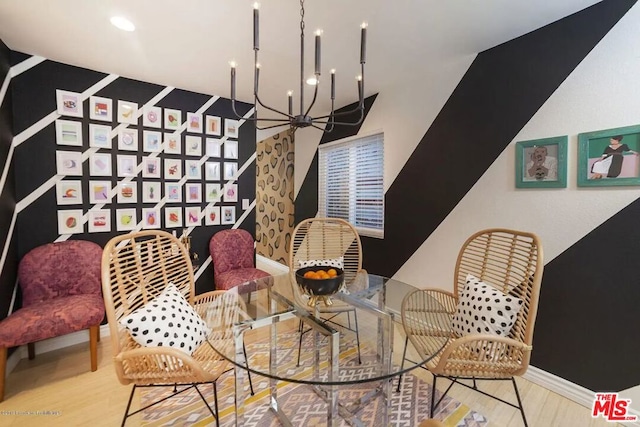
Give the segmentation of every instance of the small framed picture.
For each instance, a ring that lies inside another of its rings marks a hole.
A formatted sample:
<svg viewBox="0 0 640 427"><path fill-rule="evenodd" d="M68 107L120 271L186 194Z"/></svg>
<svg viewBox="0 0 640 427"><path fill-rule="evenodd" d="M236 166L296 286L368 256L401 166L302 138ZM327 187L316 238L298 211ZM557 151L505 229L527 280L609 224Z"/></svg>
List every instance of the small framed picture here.
<svg viewBox="0 0 640 427"><path fill-rule="evenodd" d="M192 156L198 156L198 157L202 156L202 138L198 136L187 135L185 138L185 154Z"/></svg>
<svg viewBox="0 0 640 427"><path fill-rule="evenodd" d="M161 182L156 182L144 181L142 189L143 193L142 202L145 203L157 203L161 200L162 196L161 191Z"/></svg>
<svg viewBox="0 0 640 427"><path fill-rule="evenodd" d="M206 156L211 157L221 157L221 149L222 141L219 140L214 138L206 138Z"/></svg>
<svg viewBox="0 0 640 427"><path fill-rule="evenodd" d="M187 183L185 185L186 203L198 203L202 202L202 195L201 193L202 187L200 183Z"/></svg>
<svg viewBox="0 0 640 427"><path fill-rule="evenodd" d="M177 183L165 183L165 199L167 203L182 203L182 186Z"/></svg>
<svg viewBox="0 0 640 427"><path fill-rule="evenodd" d="M56 182L56 196L58 205L67 205L82 204L82 188L80 180L73 180L63 181L65 180Z"/></svg>
<svg viewBox="0 0 640 427"><path fill-rule="evenodd" d="M516 143L516 188L565 188L567 184L566 178L567 158L567 136L556 137L526 141L521 141Z"/></svg>
<svg viewBox="0 0 640 427"><path fill-rule="evenodd" d="M111 154L101 153L94 153L89 155L89 170L91 176L112 176Z"/></svg>
<svg viewBox="0 0 640 427"><path fill-rule="evenodd" d="M182 227L183 222L182 219L182 207L166 207L165 210L165 228L171 228Z"/></svg>
<svg viewBox="0 0 640 427"><path fill-rule="evenodd" d="M578 134L578 186L582 187L589 186L635 186L640 185L640 125L608 129Z"/></svg>
<svg viewBox="0 0 640 427"><path fill-rule="evenodd" d="M221 185L218 183L205 183L205 202L210 203L215 203L220 201L222 196L221 189Z"/></svg>
<svg viewBox="0 0 640 427"><path fill-rule="evenodd" d="M221 136L221 118L217 116L211 116L207 115L206 118L206 134L211 135L217 136Z"/></svg>
<svg viewBox="0 0 640 427"><path fill-rule="evenodd" d="M118 120L116 120L120 123L132 124L136 125L138 122L138 104L133 102L118 100Z"/></svg>
<svg viewBox="0 0 640 427"><path fill-rule="evenodd" d="M161 150L162 133L157 131L153 131L143 130L143 151L148 152L160 152Z"/></svg>
<svg viewBox="0 0 640 427"><path fill-rule="evenodd" d="M225 162L224 165L224 175L223 179L226 180L232 180L236 179L235 175L237 174L238 168L238 164L235 162Z"/></svg>
<svg viewBox="0 0 640 427"><path fill-rule="evenodd" d="M137 156L133 155L117 155L117 177L132 177L137 175Z"/></svg>
<svg viewBox="0 0 640 427"><path fill-rule="evenodd" d="M124 204L137 203L137 184L134 180L130 182L119 182L117 186L117 202Z"/></svg>
<svg viewBox="0 0 640 427"><path fill-rule="evenodd" d="M116 231L128 231L135 230L137 225L137 221L136 208L126 208L122 209L116 209Z"/></svg>
<svg viewBox="0 0 640 427"><path fill-rule="evenodd" d="M181 159L174 159L164 158L164 180L180 180L182 177L182 163Z"/></svg>
<svg viewBox="0 0 640 427"><path fill-rule="evenodd" d="M196 133L202 133L202 114L197 113L193 113L187 112L187 132Z"/></svg>
<svg viewBox="0 0 640 427"><path fill-rule="evenodd" d="M142 162L142 178L160 178L161 176L160 158L156 157L143 157Z"/></svg>
<svg viewBox="0 0 640 427"><path fill-rule="evenodd" d="M58 231L59 235L74 234L84 233L83 218L83 211L80 209L76 210L58 210Z"/></svg>
<svg viewBox="0 0 640 427"><path fill-rule="evenodd" d="M210 181L219 181L220 179L220 162L205 162L205 180Z"/></svg>
<svg viewBox="0 0 640 427"><path fill-rule="evenodd" d="M125 151L138 151L138 130L134 128L123 128L119 130L118 137L118 149Z"/></svg>
<svg viewBox="0 0 640 427"><path fill-rule="evenodd" d="M229 138L238 138L239 130L239 121L237 120L229 119L225 118L224 122L225 126L225 130L224 135Z"/></svg>
<svg viewBox="0 0 640 427"><path fill-rule="evenodd" d="M112 149L112 139L111 134L112 130L111 126L107 125L101 125L90 123L89 126L89 146L97 148Z"/></svg>
<svg viewBox="0 0 640 427"><path fill-rule="evenodd" d="M164 108L164 128L171 130L177 130L181 128L182 123L181 118L181 114L182 114L180 110L172 109L168 109Z"/></svg>
<svg viewBox="0 0 640 427"><path fill-rule="evenodd" d="M234 224L235 222L235 207L231 206L232 207L226 206L222 206L221 209L221 224L225 225L228 224Z"/></svg>
<svg viewBox="0 0 640 427"><path fill-rule="evenodd" d="M206 209L205 221L205 225L209 226L216 225L220 225L220 207L218 206L207 206Z"/></svg>
<svg viewBox="0 0 640 427"><path fill-rule="evenodd" d="M224 189L223 198L224 202L237 202L238 200L238 185L236 184L225 184Z"/></svg>
<svg viewBox="0 0 640 427"><path fill-rule="evenodd" d="M143 224L142 229L159 229L161 226L160 213L160 209L156 208L143 208L142 211L143 220Z"/></svg>
<svg viewBox="0 0 640 427"><path fill-rule="evenodd" d="M56 90L57 113L64 116L79 117L83 117L83 110L82 106L83 104L81 94L73 92L61 90Z"/></svg>
<svg viewBox="0 0 640 427"><path fill-rule="evenodd" d="M200 207L186 207L185 212L186 226L201 226L201 219L200 217L201 211Z"/></svg>
<svg viewBox="0 0 640 427"><path fill-rule="evenodd" d="M177 133L164 133L164 152L167 154L182 154L181 147L181 134Z"/></svg>
<svg viewBox="0 0 640 427"><path fill-rule="evenodd" d="M82 146L82 122L78 121L62 120L55 120L56 134L56 143L59 145L78 146Z"/></svg>
<svg viewBox="0 0 640 427"><path fill-rule="evenodd" d="M82 152L66 151L56 151L56 170L58 175L82 176Z"/></svg>
<svg viewBox="0 0 640 427"><path fill-rule="evenodd" d="M90 119L104 121L108 122L112 122L112 100L108 98L93 96L89 97L89 107Z"/></svg>
<svg viewBox="0 0 640 427"><path fill-rule="evenodd" d="M89 197L90 203L95 204L105 204L110 202L112 198L111 191L112 191L111 182L109 181L95 181L91 180L93 181L89 181Z"/></svg>
<svg viewBox="0 0 640 427"><path fill-rule="evenodd" d="M238 143L237 141L233 141L227 140L224 144L224 157L228 159L238 159Z"/></svg>
<svg viewBox="0 0 640 427"><path fill-rule="evenodd" d="M90 210L88 213L88 230L90 233L101 232L111 232L111 211L107 209L97 209L95 210Z"/></svg>
<svg viewBox="0 0 640 427"><path fill-rule="evenodd" d="M201 172L201 166L199 160L185 160L185 173L188 180L201 180L202 177Z"/></svg>
<svg viewBox="0 0 640 427"><path fill-rule="evenodd" d="M147 127L156 128L161 128L162 112L162 108L154 106L143 106L143 126Z"/></svg>

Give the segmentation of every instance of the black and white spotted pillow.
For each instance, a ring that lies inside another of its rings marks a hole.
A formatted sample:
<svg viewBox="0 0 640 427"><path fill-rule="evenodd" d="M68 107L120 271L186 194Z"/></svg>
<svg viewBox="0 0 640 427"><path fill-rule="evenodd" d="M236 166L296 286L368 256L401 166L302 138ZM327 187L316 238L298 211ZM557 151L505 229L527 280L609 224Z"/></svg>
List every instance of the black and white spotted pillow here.
<svg viewBox="0 0 640 427"><path fill-rule="evenodd" d="M144 347L163 346L176 348L190 354L208 337L209 330L202 318L197 314L175 285L170 283L162 293L139 309L120 319L120 323L126 328L137 343Z"/></svg>
<svg viewBox="0 0 640 427"><path fill-rule="evenodd" d="M507 295L490 285L469 274L466 278L466 285L458 302L457 309L452 322L454 332L459 336L463 336L471 334L492 334L500 336L508 336L516 320L523 303L521 299L511 295Z"/></svg>
<svg viewBox="0 0 640 427"><path fill-rule="evenodd" d="M299 266L300 268L316 266L329 266L342 269L344 268L344 258L342 255L341 257L332 259L305 260L299 260Z"/></svg>

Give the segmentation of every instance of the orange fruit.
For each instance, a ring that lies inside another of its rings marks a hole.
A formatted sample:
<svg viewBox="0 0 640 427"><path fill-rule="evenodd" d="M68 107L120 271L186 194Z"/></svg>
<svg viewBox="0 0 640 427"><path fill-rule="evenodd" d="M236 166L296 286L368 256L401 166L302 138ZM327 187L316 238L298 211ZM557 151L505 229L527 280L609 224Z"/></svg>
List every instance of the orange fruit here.
<svg viewBox="0 0 640 427"><path fill-rule="evenodd" d="M329 276L330 277L336 277L337 275L337 271L334 269L332 268L328 270L327 273Z"/></svg>
<svg viewBox="0 0 640 427"><path fill-rule="evenodd" d="M316 275L315 274L313 271L309 271L305 272L305 273L303 277L306 278L313 278L311 277Z"/></svg>
<svg viewBox="0 0 640 427"><path fill-rule="evenodd" d="M321 270L316 273L320 279L328 279L330 277L327 272L323 271L325 270Z"/></svg>

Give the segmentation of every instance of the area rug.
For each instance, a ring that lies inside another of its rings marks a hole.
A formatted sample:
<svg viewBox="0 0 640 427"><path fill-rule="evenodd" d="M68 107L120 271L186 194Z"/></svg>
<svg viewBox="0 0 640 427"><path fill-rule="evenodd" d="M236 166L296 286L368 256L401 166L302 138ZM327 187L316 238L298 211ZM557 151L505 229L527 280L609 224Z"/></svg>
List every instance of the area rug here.
<svg viewBox="0 0 640 427"><path fill-rule="evenodd" d="M215 426L215 421L196 392L191 390L144 411L142 415L141 425L150 427L161 426ZM389 415L389 425L399 427L413 427L429 417L431 384L422 380L415 375L403 375L401 391L396 391L397 380L394 380ZM327 406L309 385L278 382L278 402L295 426L326 426ZM281 425L268 408L269 394L267 378L252 375L255 395L250 397L245 405L244 427L275 427ZM482 427L488 424L487 419L481 414L446 396L437 409L433 418L443 421L447 426ZM224 374L217 382L220 425L225 427L235 425L234 392L234 372ZM365 425L378 427L383 403L380 398L373 400L359 412L358 416ZM379 384L374 382L340 387L338 402L350 401L364 395ZM305 375L304 368L296 368L297 345L281 346L292 350L277 353L279 366L299 372L295 374ZM249 363L268 357L269 344L257 342L248 347ZM169 390L163 388L143 389L141 397L142 406L169 394ZM363 365L348 366L341 375L357 375L358 370L374 355L363 354ZM354 346L345 339L344 352L341 344L341 358L353 356ZM213 392L211 386L200 386L200 390L213 408ZM298 333L288 333L284 338L297 344ZM311 355L303 353L303 365ZM341 425L348 426L346 422L342 420ZM441 398L436 390L436 399Z"/></svg>

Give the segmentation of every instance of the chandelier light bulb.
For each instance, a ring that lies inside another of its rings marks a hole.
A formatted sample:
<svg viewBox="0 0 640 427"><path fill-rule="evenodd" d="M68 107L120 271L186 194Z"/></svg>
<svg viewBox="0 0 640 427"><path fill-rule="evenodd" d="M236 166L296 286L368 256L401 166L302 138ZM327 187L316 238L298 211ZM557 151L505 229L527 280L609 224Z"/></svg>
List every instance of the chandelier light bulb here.
<svg viewBox="0 0 640 427"><path fill-rule="evenodd" d="M232 60L232 61L229 62L229 64L231 68L235 68L237 67L237 63L236 62Z"/></svg>
<svg viewBox="0 0 640 427"><path fill-rule="evenodd" d="M318 82L317 78L315 77L309 77L306 81L307 85L313 86L317 84Z"/></svg>
<svg viewBox="0 0 640 427"><path fill-rule="evenodd" d="M255 9L259 9L260 5L258 2L254 2L253 7Z"/></svg>

